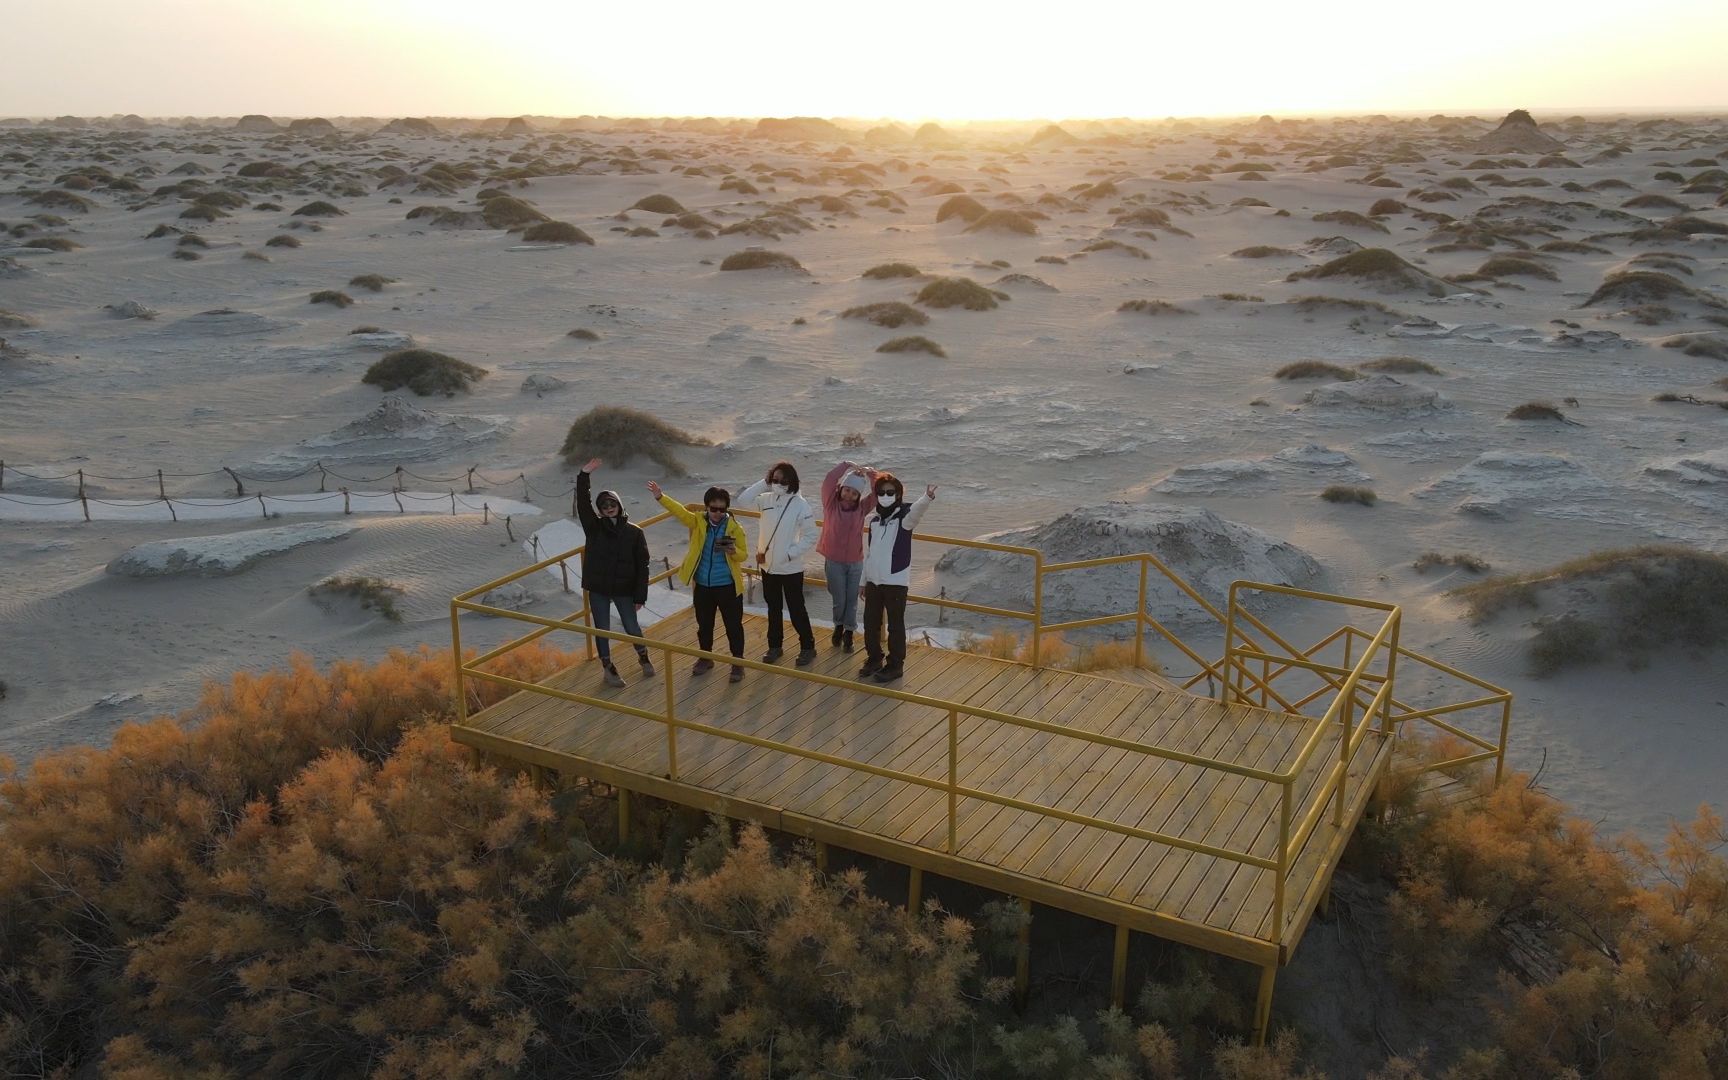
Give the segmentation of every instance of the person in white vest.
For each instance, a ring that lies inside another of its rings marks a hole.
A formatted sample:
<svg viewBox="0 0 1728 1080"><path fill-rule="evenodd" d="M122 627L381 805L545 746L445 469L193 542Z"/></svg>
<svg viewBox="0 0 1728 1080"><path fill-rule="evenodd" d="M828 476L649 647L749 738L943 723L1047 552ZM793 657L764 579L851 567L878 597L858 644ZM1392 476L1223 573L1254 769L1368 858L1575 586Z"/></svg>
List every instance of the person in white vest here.
<svg viewBox="0 0 1728 1080"><path fill-rule="evenodd" d="M783 655L784 617L788 615L801 645L795 664L804 667L816 659L815 643L804 597L804 557L815 546L818 534L814 514L807 500L799 493L800 481L793 464L783 461L774 464L763 478L739 493L739 503L760 510L755 560L762 577L764 598L768 611L768 648L761 661L772 664Z"/></svg>
<svg viewBox="0 0 1728 1080"><path fill-rule="evenodd" d="M913 532L936 497L937 485L928 485L924 495L908 506L905 501L903 483L890 472L879 472L872 478L877 511L867 519L862 595L864 602L864 629L867 658L858 675L863 678L874 677L877 682L890 682L902 677L906 652L905 613L909 591ZM885 615L887 624L887 649L885 662L881 635Z"/></svg>

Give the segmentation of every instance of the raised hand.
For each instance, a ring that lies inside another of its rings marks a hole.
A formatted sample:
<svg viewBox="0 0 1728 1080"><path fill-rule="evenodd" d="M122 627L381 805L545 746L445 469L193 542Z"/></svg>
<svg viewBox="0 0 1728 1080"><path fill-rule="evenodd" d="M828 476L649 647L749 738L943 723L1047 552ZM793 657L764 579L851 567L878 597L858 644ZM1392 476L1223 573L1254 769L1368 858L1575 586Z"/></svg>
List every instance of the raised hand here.
<svg viewBox="0 0 1728 1080"><path fill-rule="evenodd" d="M937 485L932 484L927 486L926 491L926 496L933 501L936 498L938 489Z"/></svg>
<svg viewBox="0 0 1728 1080"><path fill-rule="evenodd" d="M648 481L647 487L652 496L656 499L662 498L662 488L654 481Z"/></svg>
<svg viewBox="0 0 1728 1080"><path fill-rule="evenodd" d="M582 466L581 472L592 474L602 465L602 460L595 456Z"/></svg>

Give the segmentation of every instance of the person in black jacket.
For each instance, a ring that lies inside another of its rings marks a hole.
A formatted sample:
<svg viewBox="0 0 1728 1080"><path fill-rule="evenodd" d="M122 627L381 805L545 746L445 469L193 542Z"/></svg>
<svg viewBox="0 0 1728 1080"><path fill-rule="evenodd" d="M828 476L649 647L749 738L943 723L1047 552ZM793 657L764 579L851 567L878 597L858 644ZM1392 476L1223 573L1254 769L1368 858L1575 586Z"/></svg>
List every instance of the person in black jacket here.
<svg viewBox="0 0 1728 1080"><path fill-rule="evenodd" d="M582 560L582 582L595 628L611 630L611 611L615 605L623 631L640 638L641 634L637 613L647 603L650 553L642 529L630 522L617 492L604 489L590 502L591 474L603 463L596 457L583 466L577 481L577 509L586 537ZM627 685L610 659L610 639L596 637L596 649L603 668L603 680L607 686L621 688ZM635 646L644 677L655 673L645 645Z"/></svg>

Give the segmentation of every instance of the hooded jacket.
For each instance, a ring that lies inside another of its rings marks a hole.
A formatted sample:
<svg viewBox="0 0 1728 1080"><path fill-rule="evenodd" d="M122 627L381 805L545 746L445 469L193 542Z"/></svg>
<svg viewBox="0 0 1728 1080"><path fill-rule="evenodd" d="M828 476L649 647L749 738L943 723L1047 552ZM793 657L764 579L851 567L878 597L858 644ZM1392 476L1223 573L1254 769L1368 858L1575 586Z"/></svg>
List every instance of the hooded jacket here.
<svg viewBox="0 0 1728 1080"><path fill-rule="evenodd" d="M759 480L738 494L738 503L760 510L756 551L767 556L760 565L764 573L780 575L802 573L804 557L815 545L817 537L814 514L807 500L798 493L777 493L771 490L766 480Z"/></svg>
<svg viewBox="0 0 1728 1080"><path fill-rule="evenodd" d="M922 495L909 506L902 500L886 510L878 505L877 511L868 518L866 532L866 547L862 581L867 584L909 587L913 533L933 500L927 495Z"/></svg>
<svg viewBox="0 0 1728 1080"><path fill-rule="evenodd" d="M825 557L839 563L857 563L863 559L863 531L867 520L875 508L876 502L872 485L862 477L846 475L857 465L850 461L843 461L828 473L823 481L821 490L824 514L817 551ZM851 511L846 510L841 502L839 492L843 484L848 484L860 493L860 498Z"/></svg>
<svg viewBox="0 0 1728 1080"><path fill-rule="evenodd" d="M649 551L641 528L630 522L622 500L615 491L603 490L600 495L616 501L621 510L615 519L607 519L597 513L590 498L591 482L589 473L581 472L577 480L577 509L585 537L582 560L582 586L584 590L607 596L630 596L638 604L646 603L648 597Z"/></svg>
<svg viewBox="0 0 1728 1080"><path fill-rule="evenodd" d="M661 505L689 529L690 543L679 571L679 580L688 586L693 581L704 551L709 527L706 514L692 510L663 492L660 498ZM726 555L736 593L741 596L745 591L745 576L743 568L747 540L743 527L736 518L728 514L725 520L723 535L732 539L734 544Z"/></svg>

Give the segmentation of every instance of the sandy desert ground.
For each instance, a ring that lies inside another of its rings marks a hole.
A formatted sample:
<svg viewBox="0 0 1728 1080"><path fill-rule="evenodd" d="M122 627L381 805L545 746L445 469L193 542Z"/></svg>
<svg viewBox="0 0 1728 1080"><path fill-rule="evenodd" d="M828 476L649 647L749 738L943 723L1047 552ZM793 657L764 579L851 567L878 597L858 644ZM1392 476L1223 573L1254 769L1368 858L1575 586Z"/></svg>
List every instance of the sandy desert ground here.
<svg viewBox="0 0 1728 1080"><path fill-rule="evenodd" d="M1515 763L1606 826L1657 835L1669 817L1728 802L1728 663L1680 649L1634 671L1613 661L1537 680L1525 659L1529 612L1474 626L1447 593L1468 571L1412 569L1421 552L1471 552L1498 571L1533 570L1604 548L1663 541L1728 554L1728 387L1728 118L1538 117L1557 149L1520 124L1484 145L1500 118L1377 118L931 130L865 125L530 121L525 132L450 123L425 134L348 121L295 133L220 128L0 126L0 680L0 751L16 758L105 737L120 721L192 706L202 681L306 652L320 661L448 640L448 597L526 564L522 540L567 515L574 472L557 453L570 421L595 405L634 405L716 444L680 452L691 475L674 479L644 459L602 473L646 517L649 478L692 500L708 482L740 487L785 456L811 485L843 455L943 487L925 530L964 537L1027 528L1060 559L1131 542L1187 544L1184 569L1227 581L1240 567L1406 606L1405 644L1516 691ZM420 398L361 384L367 365L408 340L489 369L472 394ZM932 276L968 277L1005 295L991 311L913 305L929 323L889 330L841 312L912 297ZM990 563L960 560L939 572L926 552L919 582L961 596L1011 601L1018 586ZM402 588L400 623L306 591L330 575L376 575ZM186 514L108 504L168 495L225 501L234 490L224 466L280 501ZM593 244L525 243L491 188L587 233ZM1311 358L1350 369L1389 355L1423 360L1439 372L1275 379L1282 366ZM319 462L373 496L364 513L284 501L317 494ZM1367 275L1289 279L1362 247L1397 253ZM301 532L220 541L180 559L128 551L146 543L287 528ZM752 246L791 255L803 269L721 271L723 259ZM1371 487L1376 505L1331 504L1317 496L1332 483ZM907 333L928 336L947 356L875 350ZM1509 409L1533 400L1557 405L1565 420L1508 420ZM1121 600L1108 582L1063 593L1071 607ZM999 214L977 229L949 202L960 194ZM467 644L501 641L511 627L471 620ZM399 515L389 494L397 465L417 511ZM565 604L550 576L532 585L542 611ZM865 278L865 270L900 261L921 277ZM324 289L346 291L352 307L308 302ZM94 521L71 499L83 468ZM394 279L375 292L348 282L367 273ZM677 536L656 531L655 554L676 554ZM658 194L678 211L631 209ZM296 214L321 199L339 216Z"/></svg>

